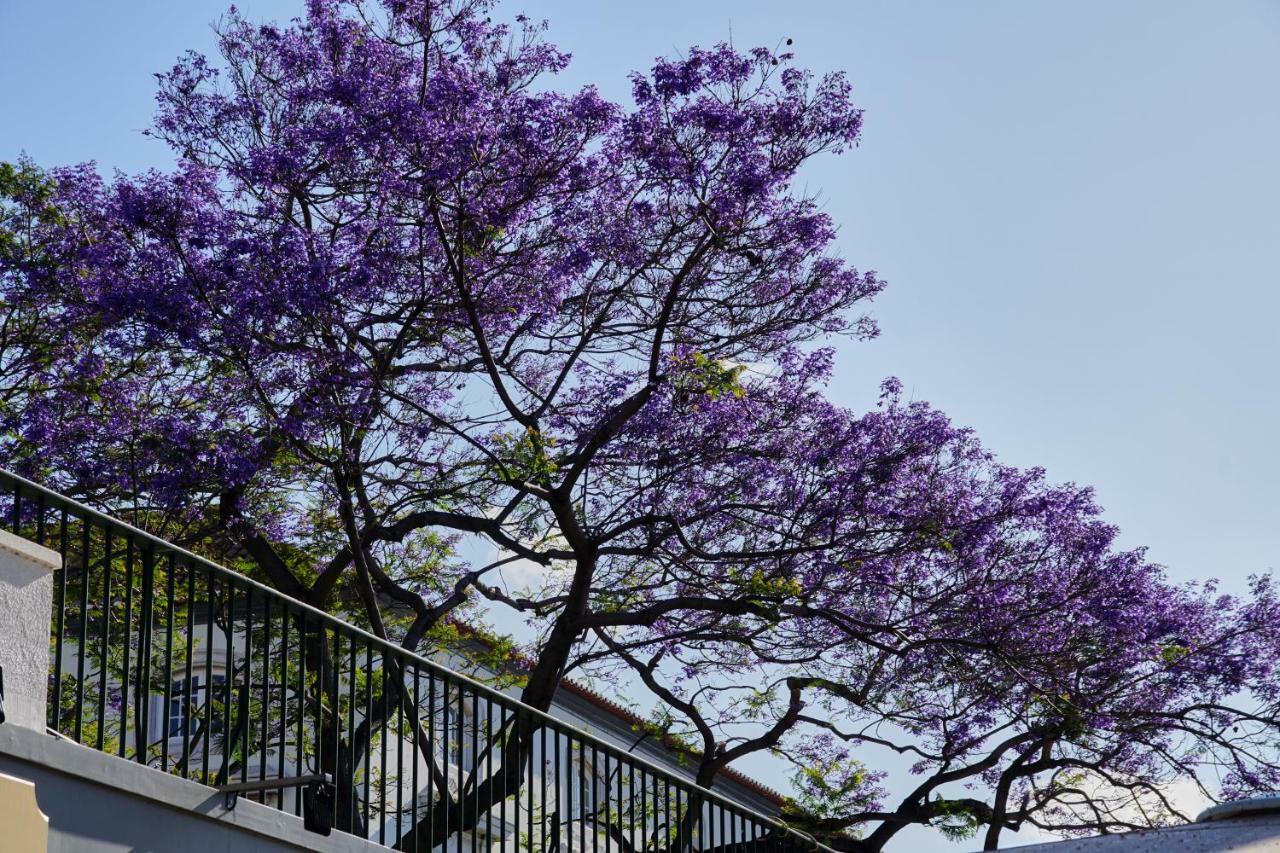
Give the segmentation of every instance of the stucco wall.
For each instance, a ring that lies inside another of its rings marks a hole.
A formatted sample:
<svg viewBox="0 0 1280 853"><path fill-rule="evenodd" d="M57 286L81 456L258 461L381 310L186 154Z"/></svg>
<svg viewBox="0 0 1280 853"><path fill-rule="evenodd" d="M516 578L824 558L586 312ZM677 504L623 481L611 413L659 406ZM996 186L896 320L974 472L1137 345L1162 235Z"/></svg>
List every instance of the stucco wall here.
<svg viewBox="0 0 1280 853"><path fill-rule="evenodd" d="M0 529L0 665L3 669L4 707L7 724L22 726L40 731L44 729L49 660L48 655L53 573L62 562L56 552Z"/></svg>
<svg viewBox="0 0 1280 853"><path fill-rule="evenodd" d="M210 788L40 733L8 724L0 726L0 773L34 782L37 804L49 818L49 853L272 853L315 851L322 853L375 853L389 848L337 832L325 837L305 830L300 819L242 798L231 812L224 808L224 797ZM0 836L0 850L9 850Z"/></svg>

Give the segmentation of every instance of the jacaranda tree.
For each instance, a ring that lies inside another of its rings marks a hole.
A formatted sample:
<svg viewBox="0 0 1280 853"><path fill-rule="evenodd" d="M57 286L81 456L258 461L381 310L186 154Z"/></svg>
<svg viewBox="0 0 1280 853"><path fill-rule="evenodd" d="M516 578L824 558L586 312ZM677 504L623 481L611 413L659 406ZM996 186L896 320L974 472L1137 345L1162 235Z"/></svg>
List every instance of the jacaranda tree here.
<svg viewBox="0 0 1280 853"><path fill-rule="evenodd" d="M792 819L834 843L874 849L910 822L1000 830L1023 821L1094 832L1166 817L1142 805L1216 756L1234 766L1214 797L1265 788L1274 774L1274 635L1259 629L1273 604L1265 581L1248 602L1170 586L1139 554L1118 553L1088 494L997 463L972 435L886 382L881 406L860 416L825 401L834 337L877 334L863 307L884 285L834 254L835 225L796 181L807 161L854 146L863 118L842 75L811 76L784 50L693 49L633 76L630 106L555 85L569 59L523 16L503 25L488 0L310 0L305 16L285 26L254 24L233 10L221 23L218 62L191 53L160 77L155 134L176 154L173 170L104 179L91 164L45 171L22 162L0 175L4 453L9 465L170 538L228 559L289 595L364 621L376 634L414 650L450 620L503 608L529 618L522 700L545 710L564 675L580 668L645 684L667 709L665 724L694 732L706 786L730 763L760 749L778 750L805 770ZM919 788L900 804L882 805L877 773L856 763L863 745L918 755ZM1240 693L1262 703L1245 721L1253 741L1223 734ZM460 540L482 540L495 558L473 565Z"/></svg>

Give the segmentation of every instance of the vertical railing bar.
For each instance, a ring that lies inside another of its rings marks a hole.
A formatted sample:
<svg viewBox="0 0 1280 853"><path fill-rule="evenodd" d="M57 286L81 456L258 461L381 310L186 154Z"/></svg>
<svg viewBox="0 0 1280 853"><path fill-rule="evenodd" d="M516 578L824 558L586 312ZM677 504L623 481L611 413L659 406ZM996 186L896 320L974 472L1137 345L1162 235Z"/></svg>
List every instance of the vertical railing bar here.
<svg viewBox="0 0 1280 853"><path fill-rule="evenodd" d="M673 785L670 779L666 779L666 789L669 800L669 812L674 812L669 818L670 830L668 834L669 843L674 842L680 845L678 853L686 853L685 846L682 842L681 835L683 831L683 823L684 813L681 792L678 786Z"/></svg>
<svg viewBox="0 0 1280 853"><path fill-rule="evenodd" d="M291 622L288 604L282 602L281 613L281 651L280 655L281 675L279 682L280 693L279 712L280 724L279 745L276 772L278 779L288 774L288 733L290 728L288 715L289 711L288 695L289 689L289 666L290 630ZM284 798L285 789L281 786L277 791L277 806L281 811L285 810Z"/></svg>
<svg viewBox="0 0 1280 853"><path fill-rule="evenodd" d="M405 689L404 684L404 677L405 671L402 662L396 661L395 671L399 673L396 685L396 841L397 847L403 832L402 827L404 814L403 807L404 773L403 768L404 718L403 714ZM384 672L386 668L384 660Z"/></svg>
<svg viewBox="0 0 1280 853"><path fill-rule="evenodd" d="M264 599L262 657L262 683L260 693L261 727L258 781L265 781L266 777L267 758L270 746L271 686L271 652L272 642L271 635L272 597L268 596ZM264 789L262 793L262 801L266 803L268 792Z"/></svg>
<svg viewBox="0 0 1280 853"><path fill-rule="evenodd" d="M434 849L435 825L435 775L434 770L436 754L435 747L437 741L436 734L436 673L428 670L428 744L431 751L428 763L427 790L428 850ZM442 798L447 797L447 784L445 793ZM445 768L447 774L447 761Z"/></svg>
<svg viewBox="0 0 1280 853"><path fill-rule="evenodd" d="M348 786L349 831L354 835L358 818L355 775L357 771L354 761L355 737L356 729L355 716L357 679L357 637L352 636L349 651L348 705L348 751L352 758L345 780Z"/></svg>
<svg viewBox="0 0 1280 853"><path fill-rule="evenodd" d="M379 842L385 846L386 838L386 816L388 801L386 789L387 779L387 765L389 749L388 732L390 721L386 656L385 650L379 649L378 661L379 679L381 690L381 728L382 734L380 750L378 791L379 795Z"/></svg>
<svg viewBox="0 0 1280 853"><path fill-rule="evenodd" d="M532 716L517 707L517 718L523 720L526 729L525 746L528 756L527 768L528 772L528 777L524 795L525 807L527 811L527 834L530 853L532 853L534 833L533 816L534 818L533 803L535 785L534 772L536 755L533 722Z"/></svg>
<svg viewBox="0 0 1280 853"><path fill-rule="evenodd" d="M231 764L231 757L235 744L233 740L235 722L232 710L235 670L235 619L234 615L235 593L235 583L229 577L223 585L226 589L224 636L225 642L225 657L222 696L222 730L221 747L222 759L217 778L219 785L228 783Z"/></svg>
<svg viewBox="0 0 1280 853"><path fill-rule="evenodd" d="M485 696L485 710L484 729L486 734L485 761L485 778L490 787L488 792L490 807L485 810L485 818L486 838L492 840L492 817L493 813L492 802L494 794L492 786L493 774L493 759L496 744L493 733L493 717L492 712L493 706L491 697ZM481 727L477 709L476 731ZM477 830L478 824L479 801L477 807ZM475 762L479 764L479 752ZM477 789L477 799L479 799L479 793ZM478 703L479 698L478 693L476 697Z"/></svg>
<svg viewBox="0 0 1280 853"><path fill-rule="evenodd" d="M606 852L608 847L608 828L609 801L612 792L607 771L608 765L607 752L603 759L604 775L599 775L601 759L597 745L592 745L592 775L591 784L593 795L592 829L593 833L593 850L597 850L599 845L600 825L603 813L606 828L605 835Z"/></svg>
<svg viewBox="0 0 1280 853"><path fill-rule="evenodd" d="M660 776L653 776L654 847L663 848L671 847L671 791L667 787L667 780ZM663 835L658 835L660 829Z"/></svg>
<svg viewBox="0 0 1280 853"><path fill-rule="evenodd" d="M142 611L140 615L139 631L140 635L135 715L137 730L135 744L139 746L138 762L145 764L149 763L149 735L151 692L151 659L154 641L153 627L154 619L154 549L148 545L142 553L143 567L142 576Z"/></svg>
<svg viewBox="0 0 1280 853"><path fill-rule="evenodd" d="M450 746L451 742L450 723L450 706L451 702L448 676L441 675L442 703L442 760L444 775L444 787L440 795L444 803L442 810L443 824L441 833L444 839L443 847L447 853L449 833L449 819L454 800L451 785L453 774L450 763Z"/></svg>
<svg viewBox="0 0 1280 853"><path fill-rule="evenodd" d="M568 766L572 775L568 781L568 811L570 838L570 850L573 850L573 830L577 829L577 847L580 853L589 853L586 847L586 837L582 831L582 827L585 823L586 803L582 795L586 793L586 749L582 748L581 741L571 734L566 733L568 744ZM573 818L577 815L577 827L573 826Z"/></svg>
<svg viewBox="0 0 1280 853"><path fill-rule="evenodd" d="M620 775L624 775L627 795L625 830L623 834L626 840L627 850L632 851L641 849L637 843L639 838L640 822L642 815L638 808L638 796L639 792L637 784L638 766L629 753L624 753L620 758ZM619 803L620 811L623 805Z"/></svg>
<svg viewBox="0 0 1280 853"><path fill-rule="evenodd" d="M181 770L183 778L190 778L190 744L192 717L198 712L197 695L194 682L193 657L195 643L196 579L195 567L185 562L186 574L187 600L185 641L186 639L183 688L183 720Z"/></svg>
<svg viewBox="0 0 1280 853"><path fill-rule="evenodd" d="M59 533L59 553L61 557L59 568L56 573L57 604L55 611L55 638L53 698L51 704L53 730L62 733L62 689L65 621L68 563L67 559L68 547L67 512L64 507L60 510Z"/></svg>
<svg viewBox="0 0 1280 853"><path fill-rule="evenodd" d="M459 680L456 691L458 704L456 717L457 723L457 747L456 762L458 781L458 795L457 802L458 812L456 853L463 853L463 845L465 832L466 806L464 769L465 765L466 722L465 715L465 700L467 687L463 681Z"/></svg>
<svg viewBox="0 0 1280 853"><path fill-rule="evenodd" d="M647 774L642 768L640 772L641 784L640 792L641 800L641 841L643 850L648 850L651 836L649 826L650 820L648 790L649 783ZM654 819L654 828L656 832L656 790L655 793Z"/></svg>
<svg viewBox="0 0 1280 853"><path fill-rule="evenodd" d="M313 633L315 637L314 643L315 651L312 664L316 688L314 692L314 733L311 738L314 744L314 754L313 765L307 769L321 774L324 743L324 707L327 684L325 680L324 661L327 651L326 624L320 620L314 620ZM303 793L299 789L298 796Z"/></svg>
<svg viewBox="0 0 1280 853"><path fill-rule="evenodd" d="M259 754L257 754L257 780L266 781L266 755L271 747L271 596L265 596L262 600L262 687L259 702L262 709L262 737L259 741ZM266 789L262 794L262 802L266 803Z"/></svg>
<svg viewBox="0 0 1280 853"><path fill-rule="evenodd" d="M665 844L669 847L673 838L672 831L673 825L670 781L664 777L661 779L663 792L662 805L664 820L663 825L664 829L663 834Z"/></svg>
<svg viewBox="0 0 1280 853"><path fill-rule="evenodd" d="M245 675L244 681L240 689L240 698L238 702L242 713L241 730L240 782L247 781L250 755L249 748L252 727L250 714L253 682L253 638L254 622L252 588L246 586L244 593L245 623L244 658ZM265 798L265 794L259 794L260 800Z"/></svg>
<svg viewBox="0 0 1280 853"><path fill-rule="evenodd" d="M412 811L410 825L414 840L414 853L417 853L421 834L418 832L419 782L419 766L422 759L417 738L421 728L420 668L417 662L411 662L413 669L413 712L411 721L412 731L411 735L413 747L412 754L412 781L411 785L412 795L411 807Z"/></svg>
<svg viewBox="0 0 1280 853"><path fill-rule="evenodd" d="M561 745L562 733L557 729L553 729L556 764L555 772L556 788L556 812L558 819L554 828L556 833L553 842L559 846L561 834L561 826L568 825L567 840L567 849L572 853L572 825L565 822L571 819L572 809L572 784L565 784L562 788L561 759ZM562 793L567 787L569 796L567 805L562 797Z"/></svg>
<svg viewBox="0 0 1280 853"><path fill-rule="evenodd" d="M543 766L541 774L542 782L542 794L540 826L540 850L545 851L547 847L547 809L548 805L547 788L548 767L553 763L548 759L547 746L547 728L544 723L540 728L540 749ZM558 800L554 810L558 811Z"/></svg>
<svg viewBox="0 0 1280 853"><path fill-rule="evenodd" d="M128 727L131 650L133 642L132 630L133 614L133 536L125 535L125 580L124 587L125 607L122 625L122 678L120 694L119 751L120 757L125 757Z"/></svg>
<svg viewBox="0 0 1280 853"><path fill-rule="evenodd" d="M306 682L307 666L307 651L308 647L306 611L299 609L298 614L298 692L296 738L297 742L295 771L296 775L304 775L305 753ZM301 792L294 790L294 813L296 817L301 814Z"/></svg>
<svg viewBox="0 0 1280 853"><path fill-rule="evenodd" d="M333 632L333 639L330 717L332 721L333 737L331 748L331 763L333 780L337 783L341 769L340 759L341 739L341 709L340 676L342 656L341 634L336 628ZM324 772L324 763L320 762L320 772Z"/></svg>
<svg viewBox="0 0 1280 853"><path fill-rule="evenodd" d="M174 610L176 602L175 555L171 551L167 555L166 584L165 672L162 710L160 720L161 769L167 772L170 768L169 729L172 698L173 668L173 648L175 620Z"/></svg>
<svg viewBox="0 0 1280 853"><path fill-rule="evenodd" d="M498 853L507 853L507 776L508 772L507 761L507 749L509 742L507 731L507 707L499 703L498 710L498 743L502 744L502 755L499 759L498 766L502 781L502 789L499 793L502 798L498 800L498 812L499 848ZM493 707L493 699L489 698L489 705Z"/></svg>
<svg viewBox="0 0 1280 853"><path fill-rule="evenodd" d="M82 548L81 560L83 568L80 602L80 626L77 657L77 685L75 739L76 743L83 743L82 736L84 709L85 665L88 648L88 600L90 565L90 531L87 519L81 521Z"/></svg>
<svg viewBox="0 0 1280 853"><path fill-rule="evenodd" d="M682 851L686 850L693 853L695 832L701 832L702 828L698 820L701 816L701 804L700 799L683 790L679 785L674 785L674 796L676 807L676 838ZM697 809L697 817L694 816Z"/></svg>
<svg viewBox="0 0 1280 853"><path fill-rule="evenodd" d="M652 781L652 803L653 821L650 842L655 850L660 849L661 838L659 833L665 826L666 819L661 796L661 778L651 773L646 774Z"/></svg>
<svg viewBox="0 0 1280 853"><path fill-rule="evenodd" d="M214 575L212 569L207 569L205 580L206 639L205 654L204 714L205 721L201 747L201 776L204 784L209 785L209 766L210 748L213 732L213 647L215 620L214 600L215 596Z"/></svg>
<svg viewBox="0 0 1280 853"><path fill-rule="evenodd" d="M588 828L589 822L592 833L592 841L590 849L594 853L595 847L594 833L597 802L596 797L596 751L594 746L582 741L581 746L581 764L582 770L580 775L581 795L581 809L582 817L580 834L584 853L589 849L587 844ZM591 763L587 763L587 751L590 747L591 753Z"/></svg>
<svg viewBox="0 0 1280 853"><path fill-rule="evenodd" d="M578 801L577 807L578 821L579 849L582 853L589 853L586 841L586 831L588 803L587 798L587 775L588 771L587 756L587 745L576 737L572 739L575 743L577 754L576 781Z"/></svg>
<svg viewBox="0 0 1280 853"><path fill-rule="evenodd" d="M613 779L610 773L610 755L606 752L603 759L603 773L606 786L604 802L605 849L605 853L611 853L612 845L612 813L611 804L613 800ZM622 791L619 787L619 800Z"/></svg>
<svg viewBox="0 0 1280 853"><path fill-rule="evenodd" d="M480 818L480 801L481 793L478 775L481 769L480 750L479 745L480 713L479 696L476 691L471 690L471 752L471 778L476 781L472 784L473 806L473 814L471 820L471 853L478 853L478 833Z"/></svg>
<svg viewBox="0 0 1280 853"><path fill-rule="evenodd" d="M99 657L99 687L96 747L99 751L104 751L107 685L107 673L109 638L109 626L112 600L111 583L112 547L113 543L111 530L107 528L104 532L104 544L103 603L102 636Z"/></svg>
<svg viewBox="0 0 1280 853"><path fill-rule="evenodd" d="M590 765L588 761L588 745L585 741L575 738L578 755L578 761L576 777L578 796L578 824L579 846L581 853L594 853L587 846L587 829L589 810L591 806L588 788L589 784Z"/></svg>
<svg viewBox="0 0 1280 853"><path fill-rule="evenodd" d="M663 805L665 817L663 844L673 853L688 853L676 848L674 843L677 837L676 832L679 814L678 792L674 798L670 778L662 776L663 794Z"/></svg>
<svg viewBox="0 0 1280 853"><path fill-rule="evenodd" d="M365 717L366 741L364 752L364 813L365 837L370 840L372 836L371 818L372 814L371 791L371 754L373 747L373 715L372 692L373 668L372 645L366 641L365 646L365 697L366 713Z"/></svg>

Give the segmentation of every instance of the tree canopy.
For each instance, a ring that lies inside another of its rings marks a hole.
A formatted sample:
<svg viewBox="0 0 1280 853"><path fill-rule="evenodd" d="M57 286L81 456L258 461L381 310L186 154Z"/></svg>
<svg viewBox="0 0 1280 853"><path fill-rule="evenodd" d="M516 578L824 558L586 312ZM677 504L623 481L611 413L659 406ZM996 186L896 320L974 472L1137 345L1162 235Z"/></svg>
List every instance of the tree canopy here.
<svg viewBox="0 0 1280 853"><path fill-rule="evenodd" d="M545 710L563 676L576 671L646 687L664 710L662 725L692 737L703 785L746 755L773 750L799 770L788 819L839 848L877 851L903 826L923 823L997 844L1002 830L1025 823L1065 832L1111 831L1180 817L1170 785L1189 781L1214 800L1273 788L1277 779L1276 592L1263 577L1241 598L1172 583L1139 551L1121 551L1088 490L1001 464L973 435L887 379L875 410L853 413L827 400L835 338L875 336L867 305L885 283L838 256L835 224L798 181L805 163L855 146L863 120L845 76L807 73L787 49L695 48L633 76L630 105L555 85L570 58L523 16L504 24L486 0L310 0L304 16L287 24L256 24L233 10L219 25L219 60L189 53L160 78L154 134L174 150L176 168L104 179L92 164L46 169L21 160L0 170L0 408L6 464L183 544L218 555L302 601L362 618L378 634L413 650L448 621L505 609L530 621L523 700ZM892 750L916 762L890 799L875 750ZM497 555L486 565L465 560L462 538L482 538Z"/></svg>

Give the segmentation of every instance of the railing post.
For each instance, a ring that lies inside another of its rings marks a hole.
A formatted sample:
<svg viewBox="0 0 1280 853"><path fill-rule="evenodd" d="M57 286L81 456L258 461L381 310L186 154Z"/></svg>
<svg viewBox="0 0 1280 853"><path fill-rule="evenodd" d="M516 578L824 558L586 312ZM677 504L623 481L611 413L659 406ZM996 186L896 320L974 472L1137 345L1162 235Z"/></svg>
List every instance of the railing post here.
<svg viewBox="0 0 1280 853"><path fill-rule="evenodd" d="M50 631L53 594L53 575L61 566L61 559L55 551L0 529L0 686L3 692L0 702L5 724L22 726L43 733L46 727L50 654Z"/></svg>
<svg viewBox="0 0 1280 853"><path fill-rule="evenodd" d="M136 760L140 763L147 763L150 734L151 664L153 642L154 592L154 549L148 546L143 551L142 603L138 630L139 636L138 670L135 689L135 740Z"/></svg>

